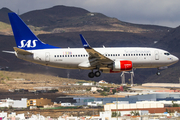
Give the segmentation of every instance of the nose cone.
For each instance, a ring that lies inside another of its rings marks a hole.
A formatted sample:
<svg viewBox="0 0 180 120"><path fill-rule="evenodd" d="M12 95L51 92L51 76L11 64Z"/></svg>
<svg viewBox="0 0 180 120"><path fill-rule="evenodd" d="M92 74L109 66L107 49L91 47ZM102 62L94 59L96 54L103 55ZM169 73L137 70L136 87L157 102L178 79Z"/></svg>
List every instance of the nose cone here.
<svg viewBox="0 0 180 120"><path fill-rule="evenodd" d="M178 62L179 60L179 58L175 56L173 58L174 63Z"/></svg>

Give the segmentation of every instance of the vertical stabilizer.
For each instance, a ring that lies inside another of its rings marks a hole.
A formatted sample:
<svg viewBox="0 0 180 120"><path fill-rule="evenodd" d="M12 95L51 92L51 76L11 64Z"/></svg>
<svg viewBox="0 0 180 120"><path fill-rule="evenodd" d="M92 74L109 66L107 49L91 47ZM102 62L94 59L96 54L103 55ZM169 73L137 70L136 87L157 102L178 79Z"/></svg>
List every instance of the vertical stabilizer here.
<svg viewBox="0 0 180 120"><path fill-rule="evenodd" d="M26 50L41 49L57 48L59 47L52 46L44 43L39 40L38 38L29 28L16 13L8 13L10 22L11 24L14 35L14 36L16 43L16 44L18 48Z"/></svg>

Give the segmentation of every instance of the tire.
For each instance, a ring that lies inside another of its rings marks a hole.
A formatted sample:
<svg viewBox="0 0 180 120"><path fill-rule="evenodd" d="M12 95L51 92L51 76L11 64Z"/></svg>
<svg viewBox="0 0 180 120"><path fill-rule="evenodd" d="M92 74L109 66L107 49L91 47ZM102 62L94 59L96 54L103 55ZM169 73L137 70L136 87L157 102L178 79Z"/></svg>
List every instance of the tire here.
<svg viewBox="0 0 180 120"><path fill-rule="evenodd" d="M162 74L159 72L155 73L159 76Z"/></svg>
<svg viewBox="0 0 180 120"><path fill-rule="evenodd" d="M89 78L92 78L96 75L92 72L90 72L88 75Z"/></svg>
<svg viewBox="0 0 180 120"><path fill-rule="evenodd" d="M97 71L95 73L96 78L97 76L98 78L101 74L101 72Z"/></svg>

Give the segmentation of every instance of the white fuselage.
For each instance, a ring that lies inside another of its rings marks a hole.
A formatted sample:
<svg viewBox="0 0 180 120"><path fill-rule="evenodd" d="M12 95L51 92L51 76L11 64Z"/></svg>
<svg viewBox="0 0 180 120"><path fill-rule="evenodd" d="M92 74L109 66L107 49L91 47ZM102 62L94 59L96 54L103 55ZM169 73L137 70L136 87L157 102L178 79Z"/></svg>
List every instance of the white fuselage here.
<svg viewBox="0 0 180 120"><path fill-rule="evenodd" d="M177 62L178 58L173 55L169 54L167 51L160 49L153 48L129 47L121 47L107 48L103 47L105 48L94 48L96 51L100 53L114 61L117 60L128 60L132 61L133 65L133 68L157 68L165 66L168 66ZM84 61L88 61L89 55L84 48L60 48L58 49L46 49L34 50L28 51L33 53L33 55L27 55L17 54L16 52L16 56L21 59L31 62L43 65L45 65L58 68L71 69L92 69L92 67L83 68L78 65ZM104 69L108 66L100 66L100 69Z"/></svg>

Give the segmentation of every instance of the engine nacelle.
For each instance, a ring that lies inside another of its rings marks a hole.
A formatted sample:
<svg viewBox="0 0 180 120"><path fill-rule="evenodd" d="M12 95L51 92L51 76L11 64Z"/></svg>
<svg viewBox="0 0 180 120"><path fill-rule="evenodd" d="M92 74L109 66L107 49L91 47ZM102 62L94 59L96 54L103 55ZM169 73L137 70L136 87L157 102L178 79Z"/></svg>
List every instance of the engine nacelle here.
<svg viewBox="0 0 180 120"><path fill-rule="evenodd" d="M115 71L125 71L132 70L132 68L133 66L131 61L126 60L123 60L119 61L114 61L112 70Z"/></svg>

